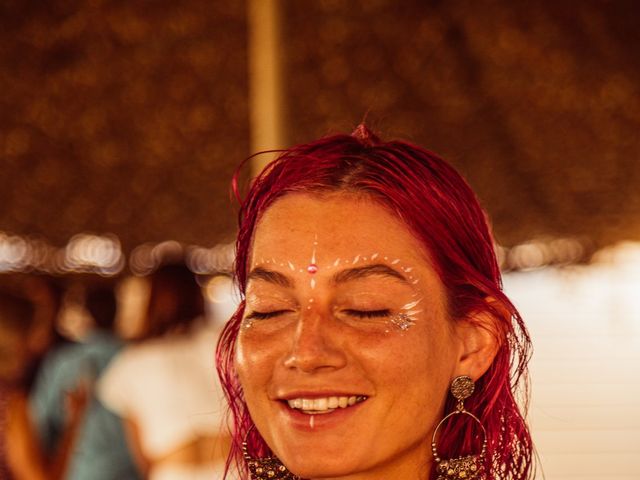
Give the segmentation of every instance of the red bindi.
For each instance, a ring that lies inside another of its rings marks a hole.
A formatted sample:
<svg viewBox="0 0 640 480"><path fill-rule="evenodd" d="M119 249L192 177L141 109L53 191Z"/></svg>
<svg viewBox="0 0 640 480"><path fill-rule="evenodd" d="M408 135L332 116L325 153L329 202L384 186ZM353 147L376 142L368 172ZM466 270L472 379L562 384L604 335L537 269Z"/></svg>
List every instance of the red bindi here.
<svg viewBox="0 0 640 480"><path fill-rule="evenodd" d="M318 266L315 264L310 264L307 268L307 270L309 274L313 274L317 273L318 269Z"/></svg>

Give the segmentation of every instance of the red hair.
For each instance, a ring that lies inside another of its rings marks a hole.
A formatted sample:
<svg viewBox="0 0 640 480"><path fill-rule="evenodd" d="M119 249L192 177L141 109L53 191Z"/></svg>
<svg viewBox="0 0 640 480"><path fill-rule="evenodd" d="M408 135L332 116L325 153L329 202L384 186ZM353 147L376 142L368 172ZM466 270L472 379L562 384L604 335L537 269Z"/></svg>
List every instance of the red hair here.
<svg viewBox="0 0 640 480"><path fill-rule="evenodd" d="M486 216L472 190L459 173L437 155L422 148L402 141L383 142L361 124L352 135L335 135L285 150L255 178L245 198L240 199L236 173L233 186L241 203L236 251L235 277L241 293L245 293L249 251L256 224L261 216L276 199L293 192L352 192L368 195L402 219L432 258L434 267L445 287L451 319L472 318L478 314L489 313L495 321L494 333L498 337L499 349L490 369L476 382L476 393L464 403L466 408L480 418L486 430L488 443L485 469L491 479L526 479L532 476L532 443L529 431L515 397L515 392L521 392L526 407L530 340L520 314L502 291L502 281ZM244 310L244 300L224 329L216 349L218 370L230 407L233 440L227 468L234 462L247 479L248 473L242 459L241 443L253 426L234 367L236 340ZM437 451L445 458L480 451L476 433L467 418L455 418L442 427ZM262 456L272 453L254 428L247 440L250 451ZM449 398L446 405L447 412L454 408L454 398Z"/></svg>

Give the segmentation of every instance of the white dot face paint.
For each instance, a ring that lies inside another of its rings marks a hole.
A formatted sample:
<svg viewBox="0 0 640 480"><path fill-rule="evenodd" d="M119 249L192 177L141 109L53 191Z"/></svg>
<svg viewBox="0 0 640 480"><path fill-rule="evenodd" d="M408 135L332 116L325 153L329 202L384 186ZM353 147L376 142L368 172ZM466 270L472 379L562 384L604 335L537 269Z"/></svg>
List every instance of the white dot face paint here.
<svg viewBox="0 0 640 480"><path fill-rule="evenodd" d="M314 277L317 272L318 272L318 268L316 256L316 252L318 243L317 238L317 233L314 238L313 247L310 263L307 267L307 272L311 275L310 284L310 288L313 290L316 286L316 280Z"/></svg>
<svg viewBox="0 0 640 480"><path fill-rule="evenodd" d="M315 301L314 293L318 284L317 275L321 270L334 276L339 275L346 270L356 272L355 276L366 281L366 283L350 281L345 283L354 291L350 294L338 295L338 300L331 308L331 314L352 325L357 324L366 329L383 328L384 334L393 331L405 333L415 325L422 310L416 308L421 300L413 287L411 291L411 299L398 307L393 307L384 297L389 294L387 285L391 279L392 283L400 280L414 287L420 280L413 275L414 267L404 265L399 257L391 260L386 256L382 257L385 262L376 261L381 255L377 252L366 254L358 254L351 259L334 258L325 263L318 260L318 236L315 234L308 265L304 268L299 268L291 259L283 260L272 258L261 262L267 265L277 265L289 271L306 274L309 278L310 293L304 310L311 311ZM245 318L244 327L249 328L253 326L256 318ZM390 278L374 280L371 279L385 276Z"/></svg>

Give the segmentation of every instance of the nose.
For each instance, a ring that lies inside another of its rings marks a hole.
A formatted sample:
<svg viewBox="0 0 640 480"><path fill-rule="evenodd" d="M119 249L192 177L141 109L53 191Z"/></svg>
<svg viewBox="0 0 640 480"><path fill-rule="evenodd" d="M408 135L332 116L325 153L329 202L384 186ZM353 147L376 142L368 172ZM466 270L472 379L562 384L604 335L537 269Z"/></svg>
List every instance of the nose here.
<svg viewBox="0 0 640 480"><path fill-rule="evenodd" d="M339 327L327 317L314 312L305 312L298 321L291 342L291 346L284 360L285 367L298 370L305 373L314 373L320 371L336 370L344 367L347 362L346 352L341 346L340 335L337 330Z"/></svg>

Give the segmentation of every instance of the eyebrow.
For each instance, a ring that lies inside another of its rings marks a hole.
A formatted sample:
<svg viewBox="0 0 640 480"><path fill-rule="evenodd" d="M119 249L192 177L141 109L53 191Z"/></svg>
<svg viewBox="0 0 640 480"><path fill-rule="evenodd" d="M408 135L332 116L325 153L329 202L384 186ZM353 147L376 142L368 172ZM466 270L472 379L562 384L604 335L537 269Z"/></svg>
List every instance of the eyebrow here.
<svg viewBox="0 0 640 480"><path fill-rule="evenodd" d="M332 279L334 283L342 283L372 276L386 276L395 278L407 283L408 283L407 279L398 271L384 264L374 264L365 266L352 268L343 270L335 274Z"/></svg>
<svg viewBox="0 0 640 480"><path fill-rule="evenodd" d="M291 288L293 285L289 277L281 273L270 270L260 267L256 267L249 273L247 279L247 283L252 280L261 280L281 286L287 288Z"/></svg>
<svg viewBox="0 0 640 480"><path fill-rule="evenodd" d="M384 264L374 264L365 266L346 269L335 274L332 278L332 282L336 284L343 283L372 276L385 276L395 278L405 283L409 283L405 276L396 270ZM287 275L260 267L256 267L248 274L247 283L252 280L260 280L287 288L293 288L293 281Z"/></svg>

